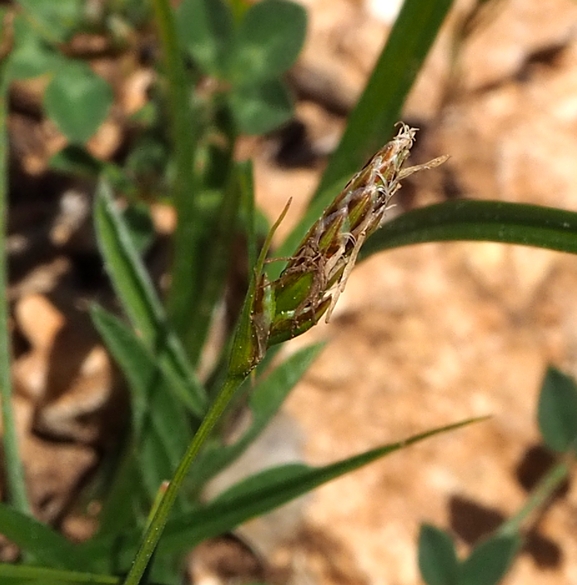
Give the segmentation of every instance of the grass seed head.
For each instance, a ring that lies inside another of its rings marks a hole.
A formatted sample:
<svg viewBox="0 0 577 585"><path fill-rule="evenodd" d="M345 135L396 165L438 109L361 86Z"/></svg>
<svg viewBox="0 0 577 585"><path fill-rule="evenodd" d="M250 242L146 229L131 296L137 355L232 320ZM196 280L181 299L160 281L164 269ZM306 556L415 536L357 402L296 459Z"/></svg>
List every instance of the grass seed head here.
<svg viewBox="0 0 577 585"><path fill-rule="evenodd" d="M350 181L324 212L307 233L278 279L266 284L275 299L275 314L272 318L268 340L272 344L297 336L317 323L323 315L328 320L352 270L365 239L381 226L391 198L400 187L400 181L414 172L440 165L447 157L442 157L425 164L402 169L404 163L409 155L417 130L401 122L397 135L374 155Z"/></svg>

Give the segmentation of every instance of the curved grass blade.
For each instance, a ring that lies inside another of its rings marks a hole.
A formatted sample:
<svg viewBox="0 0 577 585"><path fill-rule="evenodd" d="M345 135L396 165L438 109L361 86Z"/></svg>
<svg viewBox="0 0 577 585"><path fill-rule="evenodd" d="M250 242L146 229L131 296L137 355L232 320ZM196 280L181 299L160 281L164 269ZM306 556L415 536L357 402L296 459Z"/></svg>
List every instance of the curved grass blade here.
<svg viewBox="0 0 577 585"><path fill-rule="evenodd" d="M31 554L36 561L54 567L76 570L85 570L90 566L90 557L82 552L78 547L50 528L35 519L0 502L0 533L26 552Z"/></svg>
<svg viewBox="0 0 577 585"><path fill-rule="evenodd" d="M577 253L577 213L548 207L497 201L462 200L446 202L410 211L383 225L383 227L371 236L362 249L360 257L365 258L377 252L407 245L430 242L465 240L474 241L488 241L532 246L573 253Z"/></svg>
<svg viewBox="0 0 577 585"><path fill-rule="evenodd" d="M114 585L120 582L120 578L112 576L95 574L76 571L70 571L40 567L21 565L6 564L2 563L0 566L0 577L3 583L7 582L22 583L39 582L43 584L52 583L62 584L66 583L81 584L86 583L98 585Z"/></svg>
<svg viewBox="0 0 577 585"><path fill-rule="evenodd" d="M390 138L394 125L400 118L401 109L424 60L453 1L449 0L406 0L399 14L362 95L349 118L346 130L337 149L332 156L304 217L290 234L277 252L278 256L287 256L298 244L314 221L319 217L322 211L340 191L350 176L354 174L375 151ZM270 278L277 277L282 268L271 267Z"/></svg>
<svg viewBox="0 0 577 585"><path fill-rule="evenodd" d="M100 249L105 259L106 267L116 291L121 300L127 315L149 349L158 356L158 360L170 372L173 383L172 387L179 397L195 415L202 418L206 405L205 392L189 366L183 349L176 335L170 330L161 304L133 244L128 230L114 203L109 185L102 180L99 185L95 205L95 223Z"/></svg>

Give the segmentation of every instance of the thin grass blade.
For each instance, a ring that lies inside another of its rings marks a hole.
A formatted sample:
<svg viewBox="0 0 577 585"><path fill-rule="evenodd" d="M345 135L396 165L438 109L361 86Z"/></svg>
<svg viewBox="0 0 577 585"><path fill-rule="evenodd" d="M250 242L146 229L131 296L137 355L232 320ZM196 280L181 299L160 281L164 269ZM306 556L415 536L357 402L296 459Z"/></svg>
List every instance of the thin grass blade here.
<svg viewBox="0 0 577 585"><path fill-rule="evenodd" d="M159 363L138 337L117 318L100 307L94 306L91 313L95 325L129 382L131 390L132 436L126 457L134 457L138 462L138 475L134 476L134 467L127 462L124 469L127 476L116 482L116 488L128 499L123 501L117 497L112 498L115 504L113 509L105 508L104 527L114 531L113 526L119 526L118 518L126 515L134 505L135 496L144 486L150 503L154 497L162 481L170 478L192 436L192 429L185 411L169 390L171 379L166 373L166 366ZM139 482L128 492L125 483L130 480Z"/></svg>
<svg viewBox="0 0 577 585"><path fill-rule="evenodd" d="M86 583L96 585L114 585L121 582L119 577L74 571L70 571L41 567L7 564L2 563L0 566L0 577L3 583L7 582L12 583L23 583L38 582L44 585L52 583L65 584L63 583L79 584Z"/></svg>
<svg viewBox="0 0 577 585"><path fill-rule="evenodd" d="M217 217L215 229L208 247L208 253L204 255L203 263L204 269L202 282L200 283L194 311L186 333L186 346L192 363L196 365L201 355L216 304L222 296L226 282L227 272L231 261L232 247L236 231L239 216L242 191L237 170L233 164Z"/></svg>
<svg viewBox="0 0 577 585"><path fill-rule="evenodd" d="M168 554L189 549L206 539L225 533L232 530L247 520L266 513L328 482L396 451L436 435L463 427L487 418L480 417L445 426L416 435L400 442L383 446L323 467L315 468L301 464L291 464L267 470L249 478L234 486L215 500L202 508L171 519L166 526L163 537L158 546L158 554ZM102 538L84 544L85 552L96 558L106 557L113 546L109 538ZM128 566L133 558L129 550L124 550L118 566ZM138 534L134 533L130 540L134 541L138 540Z"/></svg>
<svg viewBox="0 0 577 585"><path fill-rule="evenodd" d="M199 129L198 121L193 114L191 106L192 80L186 71L172 7L168 0L153 0L152 5L154 9L166 74L168 80L167 89L169 122L175 158L175 175L173 189L173 195L178 221L174 237L174 251L171 272L171 286L167 303L169 317L180 339L184 339L193 313L202 277L201 268L204 262L202 255L197 253L202 235L202 227L198 221L197 197L199 190L199 179L195 170L195 162Z"/></svg>
<svg viewBox="0 0 577 585"><path fill-rule="evenodd" d="M11 328L8 321L8 273L7 256L8 252L6 239L8 215L8 148L7 115L8 80L6 63L0 67L0 395L2 426L2 442L6 480L6 485L9 501L19 510L24 513L30 512L23 469L18 444L15 418L12 403L12 386L10 358L11 354L10 332Z"/></svg>
<svg viewBox="0 0 577 585"><path fill-rule="evenodd" d="M155 354L171 376L173 390L190 410L201 418L206 406L206 398L204 390L189 366L183 349L175 334L170 330L161 304L151 282L131 240L129 232L113 201L111 192L107 183L100 181L95 206L95 223L100 249L105 259L106 267L116 291L130 320L149 349Z"/></svg>

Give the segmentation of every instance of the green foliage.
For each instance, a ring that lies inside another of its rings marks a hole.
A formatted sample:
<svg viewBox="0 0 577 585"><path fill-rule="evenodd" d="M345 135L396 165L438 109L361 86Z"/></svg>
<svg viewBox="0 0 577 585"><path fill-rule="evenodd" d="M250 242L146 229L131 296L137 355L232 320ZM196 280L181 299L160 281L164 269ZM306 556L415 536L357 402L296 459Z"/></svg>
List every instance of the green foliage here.
<svg viewBox="0 0 577 585"><path fill-rule="evenodd" d="M110 86L100 77L93 73L88 66L74 64L65 67L54 75L46 90L44 97L44 106L47 114L71 142L84 143L92 136L104 120L113 101L113 95Z"/></svg>
<svg viewBox="0 0 577 585"><path fill-rule="evenodd" d="M458 581L459 585L496 585L504 576L513 559L514 555L520 547L521 539L517 535L509 536L496 535L484 541L475 547L470 555L462 564L460 568Z"/></svg>
<svg viewBox="0 0 577 585"><path fill-rule="evenodd" d="M224 77L226 71L234 29L234 19L228 3L223 0L183 0L178 8L177 23L180 40L197 64L203 71L216 77Z"/></svg>
<svg viewBox="0 0 577 585"><path fill-rule="evenodd" d="M69 40L76 30L83 16L83 0L59 0L57 3L50 0L18 0L18 3L33 26L44 36L60 43Z"/></svg>
<svg viewBox="0 0 577 585"><path fill-rule="evenodd" d="M106 117L113 100L112 91L108 83L98 76L84 63L65 57L58 49L59 44L69 40L82 24L83 13L81 0L64 0L60 2L54 2L43 0L23 0L19 2L22 11L15 19L13 30L14 34L14 49L9 58L8 75L11 79L23 79L45 75L50 78L44 97L44 107L47 114L71 142L84 143L94 134Z"/></svg>
<svg viewBox="0 0 577 585"><path fill-rule="evenodd" d="M457 585L458 561L453 543L449 535L445 532L431 525L423 524L420 530L418 546L418 556L419 568L422 576L427 585Z"/></svg>
<svg viewBox="0 0 577 585"><path fill-rule="evenodd" d="M545 444L554 451L565 452L575 448L577 439L577 386L572 378L551 366L547 371L542 386L538 408L538 422Z"/></svg>
<svg viewBox="0 0 577 585"><path fill-rule="evenodd" d="M345 190L329 205L353 172L390 136L406 96L451 4L450 0L407 0L307 213L282 246L278 256L292 256L287 268L264 264L273 233L257 225L251 165L236 163L234 153L239 133L266 133L292 117L292 101L283 76L295 61L304 41L307 15L301 6L287 0L265 0L254 4L216 0L183 0L175 14L167 0L151 1L163 59L150 103L134 117L135 142L123 163L96 160L84 147L106 117L113 99L111 87L80 58L69 57L62 47L88 26L81 0L21 0L13 25L14 48L6 64L4 81L46 76L44 111L71 143L51 160L53 167L83 178L98 178L94 210L95 230L105 266L122 308L122 318L96 305L91 310L93 322L124 376L130 391L131 416L118 460L111 463L112 477L101 494L102 508L98 533L82 545L69 543L56 532L27 516L13 433L5 433L5 450L15 498L0 507L0 531L22 548L38 564L0 565L0 576L8 582L119 583L138 585L146 572L150 582L178 582L178 560L191 547L399 449L473 421L448 425L317 469L298 463L265 470L241 481L209 503L199 499L206 482L237 459L253 443L275 416L286 397L320 352L320 346L307 347L282 361L273 362L271 345L301 333L333 307L366 237L363 257L393 247L428 241L458 239L507 241L577 253L577 215L558 210L491 202L454 202L406 213L372 236L403 171L383 179L389 171L373 158L378 180L369 184L366 168L353 178L354 192ZM520 544L518 523L511 523L475 548L467 559L459 561L449 536L432 526L423 526L419 543L419 566L428 585L494 585L502 578ZM247 240L250 282L243 307L206 382L195 375L215 311L225 294L227 273L236 239ZM564 452L573 447L577 429L577 396L573 382L552 369L546 377L539 407L539 423L547 445ZM159 194L174 205L178 218L168 296L161 298L142 258L154 234L144 202ZM110 3L117 25L100 28L117 44L119 28L146 23L150 9L133 0ZM230 445L221 434L222 415L242 403L252 416L248 429ZM2 397L8 422L11 414L8 381ZM112 190L122 191L127 200L122 212ZM170 485L159 499L159 486L169 478ZM5 140L0 159L5 170ZM564 474L557 473L545 492ZM318 226L302 239L311 224ZM8 309L0 308L4 323Z"/></svg>
<svg viewBox="0 0 577 585"><path fill-rule="evenodd" d="M223 96L240 131L249 134L261 134L269 131L289 120L292 114L292 100L285 85L280 78L294 63L303 45L306 28L306 13L300 5L286 0L269 0L254 4L244 13L240 22L236 23L229 5L222 0L184 0L179 7L178 28L181 40L202 72L213 76L231 88Z"/></svg>
<svg viewBox="0 0 577 585"><path fill-rule="evenodd" d="M490 535L475 546L468 557L461 561L457 559L450 535L432 525L422 524L419 540L418 555L421 574L427 585L496 585L502 580L523 543L523 524L527 518L544 506L566 478L570 470L563 462L556 465L545 474L533 489L531 495L521 509ZM545 445L566 455L572 455L577 437L577 385L572 378L553 367L549 367L542 383L537 412L539 426Z"/></svg>
<svg viewBox="0 0 577 585"><path fill-rule="evenodd" d="M234 85L245 85L252 82L269 80L280 75L288 70L296 60L304 41L306 22L306 14L301 5L284 0L268 0L267 2L254 4L246 11L238 29L228 65L228 78Z"/></svg>

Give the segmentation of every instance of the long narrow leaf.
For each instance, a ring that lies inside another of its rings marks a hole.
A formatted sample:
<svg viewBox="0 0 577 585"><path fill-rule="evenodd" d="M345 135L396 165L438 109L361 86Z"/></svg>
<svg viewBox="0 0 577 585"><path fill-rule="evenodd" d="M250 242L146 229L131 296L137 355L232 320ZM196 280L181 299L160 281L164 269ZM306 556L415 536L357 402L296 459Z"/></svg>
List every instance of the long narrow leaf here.
<svg viewBox="0 0 577 585"><path fill-rule="evenodd" d="M7 108L8 84L7 67L4 63L0 68L0 402L2 425L2 443L4 458L6 485L10 502L21 512L30 512L23 469L19 451L15 419L12 402L12 385L10 363L11 350L10 345L10 334L11 328L8 322L8 273L7 258L8 252L6 239L8 215L8 151Z"/></svg>
<svg viewBox="0 0 577 585"><path fill-rule="evenodd" d="M201 417L205 409L206 399L204 391L188 364L183 350L175 334L169 329L162 306L131 240L128 230L115 206L108 184L101 180L98 190L95 206L95 223L100 249L104 256L107 269L115 289L131 322L141 335L147 346L170 371L174 382L174 389L194 414Z"/></svg>
<svg viewBox="0 0 577 585"><path fill-rule="evenodd" d="M50 528L31 517L16 510L0 502L0 533L6 537L23 550L33 555L36 561L54 567L76 570L85 569L90 566L89 557L83 554L80 549Z"/></svg>
<svg viewBox="0 0 577 585"><path fill-rule="evenodd" d="M349 473L396 451L441 433L456 429L483 419L475 418L439 428L416 435L400 442L377 448L327 466L316 468L301 464L290 464L262 472L243 481L221 495L213 502L201 510L175 520L167 526L164 540L160 543L159 551L180 550L182 545L194 545L205 539L233 529L241 523L272 510L342 475Z"/></svg>
<svg viewBox="0 0 577 585"><path fill-rule="evenodd" d="M161 482L166 479L170 478L192 436L192 430L184 410L168 390L171 382L165 367L157 362L155 358L138 338L118 319L103 309L95 306L91 312L94 323L109 349L120 366L130 384L131 392L132 427L133 435L131 449L139 462L139 476L143 482L151 501ZM118 510L106 510L106 517L118 526L118 518L127 513L131 503L130 499L123 504L117 500L115 508L120 505ZM131 494L126 491L126 485L117 485L121 492L130 498ZM129 478L135 479L131 467L125 467ZM136 492L139 486L133 486Z"/></svg>
<svg viewBox="0 0 577 585"><path fill-rule="evenodd" d="M11 583L23 583L38 582L44 585L51 583L75 583L79 585L83 583L87 583L107 585L113 585L120 582L120 578L107 575L96 575L92 573L83 573L79 571L66 571L59 569L50 569L43 567L32 567L25 565L11 565L0 563L0 576L2 579L2 583L6 583L5 579L9 579Z"/></svg>
<svg viewBox="0 0 577 585"><path fill-rule="evenodd" d="M193 364L197 364L201 354L212 318L215 307L223 293L226 281L227 271L230 264L233 240L239 215L242 192L238 174L233 164L217 217L215 229L211 237L207 252L203 259L204 272L202 281L199 285L199 291L189 325L186 331L186 345L190 357Z"/></svg>
<svg viewBox="0 0 577 585"><path fill-rule="evenodd" d="M93 584L112 585L120 583L120 578L112 576L95 574L76 571L70 571L40 567L35 567L23 565L2 564L0 566L0 577L3 583L5 579L10 579L10 582L19 582L23 583L38 582L44 585L51 583L57 583L61 584L66 583L80 584L85 583Z"/></svg>
<svg viewBox="0 0 577 585"><path fill-rule="evenodd" d="M404 4L362 95L358 103L349 118L346 130L337 149L333 154L307 210L306 214L283 243L278 252L278 256L288 256L323 210L340 191L350 176L364 164L377 149L389 139L394 125L400 118L401 109L424 60L453 1L449 0L405 0ZM271 266L268 273L272 278L277 276L283 266Z"/></svg>
<svg viewBox="0 0 577 585"><path fill-rule="evenodd" d="M376 252L402 246L428 242L459 240L489 241L532 246L573 253L577 253L577 213L548 207L495 201L462 200L446 202L410 211L387 223L366 242L360 254L365 258Z"/></svg>
<svg viewBox="0 0 577 585"><path fill-rule="evenodd" d="M198 220L198 210L197 199L199 182L195 169L196 148L199 135L199 125L192 112L191 105L192 80L187 75L175 23L174 14L171 4L168 0L153 0L152 3L168 82L167 86L168 108L171 136L175 159L175 178L173 188L174 200L178 221L174 237L174 252L171 273L171 287L168 300L168 313L180 339L185 339L201 283L201 268L204 261L201 255L197 254L199 241L202 236L202 226Z"/></svg>
<svg viewBox="0 0 577 585"><path fill-rule="evenodd" d="M440 433L449 432L485 418L475 418L442 427L413 436L403 441L377 448L327 466L315 468L302 464L291 464L267 470L249 478L233 487L211 503L200 509L170 520L166 526L163 539L159 543L158 554L167 554L191 548L204 540L232 530L242 523L272 510L340 476L360 468L380 458ZM108 555L112 545L108 539L99 539L85 545L88 552L96 557ZM125 551L126 556L121 562L129 563L132 557Z"/></svg>

